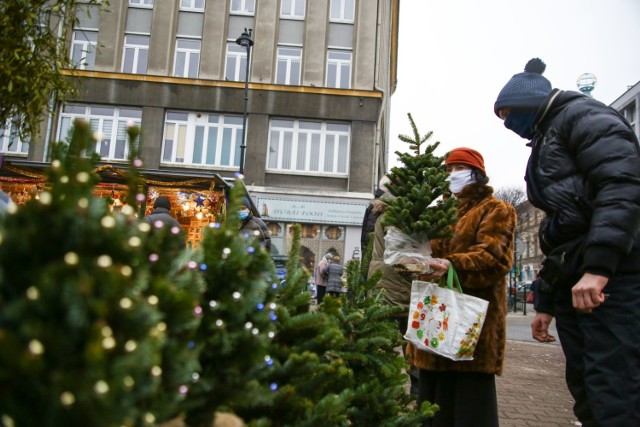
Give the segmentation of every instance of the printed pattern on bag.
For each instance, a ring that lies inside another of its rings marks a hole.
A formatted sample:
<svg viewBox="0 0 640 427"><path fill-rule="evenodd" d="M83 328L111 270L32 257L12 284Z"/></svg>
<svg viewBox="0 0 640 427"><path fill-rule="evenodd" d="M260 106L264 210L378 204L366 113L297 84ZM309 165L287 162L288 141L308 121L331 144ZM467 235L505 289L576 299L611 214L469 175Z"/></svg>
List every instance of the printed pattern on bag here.
<svg viewBox="0 0 640 427"><path fill-rule="evenodd" d="M427 295L422 302L419 302L413 314L413 318L412 327L417 330L416 333L417 337L421 339L426 347L438 348L441 342L445 340L448 329L448 321L449 315L446 304L443 303L438 306L438 299L437 295Z"/></svg>
<svg viewBox="0 0 640 427"><path fill-rule="evenodd" d="M461 344L460 348L457 353L457 357L472 356L474 352L480 337L481 329L484 322L484 313L479 313L477 317L477 321L467 330L465 337L460 343Z"/></svg>

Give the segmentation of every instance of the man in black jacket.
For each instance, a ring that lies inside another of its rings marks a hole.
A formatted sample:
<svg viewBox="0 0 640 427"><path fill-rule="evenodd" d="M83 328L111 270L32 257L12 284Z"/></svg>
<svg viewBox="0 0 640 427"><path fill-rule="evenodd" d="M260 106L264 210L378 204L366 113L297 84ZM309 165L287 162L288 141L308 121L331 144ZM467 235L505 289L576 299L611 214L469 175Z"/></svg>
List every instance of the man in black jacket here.
<svg viewBox="0 0 640 427"><path fill-rule="evenodd" d="M270 234L266 225L260 218L254 216L251 210L251 205L250 200L246 197L242 197L242 206L238 214L240 220L239 229L243 234L255 236L264 246L268 253L271 249L271 241Z"/></svg>
<svg viewBox="0 0 640 427"><path fill-rule="evenodd" d="M532 150L525 177L529 202L546 213L539 230L540 246L546 256L540 275L551 287L539 293L538 311L532 324L532 337L543 342L553 341L547 329L554 315L567 366L566 375L567 385L575 400L574 411L583 426L640 426L640 284L640 151L637 138L628 122L615 110L581 93L552 89L549 81L542 76L546 66L539 58L533 58L526 66L524 72L514 75L500 92L494 106L494 112L503 120L506 127L530 142Z"/></svg>
<svg viewBox="0 0 640 427"><path fill-rule="evenodd" d="M156 198L153 207L153 211L142 219L156 229L166 228L171 234L177 235L182 248L186 247L186 234L180 224L171 214L171 206L170 199L165 196L160 196Z"/></svg>

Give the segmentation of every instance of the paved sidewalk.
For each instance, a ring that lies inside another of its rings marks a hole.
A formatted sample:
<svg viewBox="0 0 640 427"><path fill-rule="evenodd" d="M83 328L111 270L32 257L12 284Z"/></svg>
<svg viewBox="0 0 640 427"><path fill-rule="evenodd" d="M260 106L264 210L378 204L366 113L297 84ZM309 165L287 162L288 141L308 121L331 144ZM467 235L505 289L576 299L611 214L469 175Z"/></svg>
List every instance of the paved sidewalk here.
<svg viewBox="0 0 640 427"><path fill-rule="evenodd" d="M508 339L505 358L504 375L496 377L500 423L500 427L559 427L580 426L572 411L573 399L568 391L564 378L565 359L561 347L557 343L542 344L531 340L529 329L528 337ZM524 316L520 313L509 314L507 323L531 323L535 312L531 311L530 315ZM554 335L555 327L550 332Z"/></svg>

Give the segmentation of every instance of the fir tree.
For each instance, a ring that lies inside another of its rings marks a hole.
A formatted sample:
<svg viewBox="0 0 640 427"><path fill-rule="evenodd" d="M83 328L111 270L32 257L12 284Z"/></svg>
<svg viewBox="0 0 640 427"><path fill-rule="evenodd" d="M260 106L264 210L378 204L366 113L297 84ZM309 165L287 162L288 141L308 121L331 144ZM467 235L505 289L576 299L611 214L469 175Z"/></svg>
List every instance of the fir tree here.
<svg viewBox="0 0 640 427"><path fill-rule="evenodd" d="M189 385L184 404L186 424L193 427L210 426L215 411L229 411L234 401L255 401L264 391L255 380L256 376L270 364L270 358L267 352L272 338L278 307L274 300L280 288L276 280L274 264L264 246L252 236L246 238L238 231L239 219L234 213L239 210L244 186L235 184L230 193L230 213L223 223L213 223L204 230L205 235L196 254L205 284L205 289L198 309L201 314L201 323L195 337L194 345L199 348L199 361L201 368L193 382Z"/></svg>
<svg viewBox="0 0 640 427"><path fill-rule="evenodd" d="M345 338L335 316L322 309L310 310L310 293L306 291L309 275L299 264L301 229L298 224L291 228L293 233L292 246L288 257L286 283L278 297L276 331L270 350L269 368L262 371L259 380L265 391L253 401L245 399L234 402L234 411L254 426L335 426L348 425L347 412L353 397L351 386L353 373L336 351L344 345ZM330 311L339 309L339 300L328 297L324 300L333 307Z"/></svg>
<svg viewBox="0 0 640 427"><path fill-rule="evenodd" d="M351 425L364 426L416 426L433 416L437 407L425 401L419 410L415 409L414 398L408 392L408 364L398 350L402 343L402 338L397 329L397 325L393 315L398 313L399 308L383 304L381 291L374 289L381 277L381 271L376 271L369 279L364 280L371 251L367 249L363 263L356 259L349 261L346 266L346 272L349 295L335 314L339 320L346 338L343 347L335 351L353 372L353 380L351 385L354 395L348 414Z"/></svg>
<svg viewBox="0 0 640 427"><path fill-rule="evenodd" d="M411 115L407 114L414 136L399 135L400 140L409 144L410 149L414 154L408 153L395 152L403 166L391 168L388 175L391 182L387 186L390 192L395 198L389 202L383 218L384 226L392 226L418 241L422 241L449 236L451 232L450 227L455 220L455 199L450 197L442 197L448 194L448 185L445 180L447 173L443 166L445 158L434 154L440 143L427 144L434 132L429 131L426 135L421 136Z"/></svg>
<svg viewBox="0 0 640 427"><path fill-rule="evenodd" d="M171 335L165 332L165 314L161 311L157 300L161 295L149 282L148 259L144 249L145 233L139 229L134 207L126 205L122 213L110 214L106 201L92 196L93 189L99 178L94 172L98 158L96 154L85 156L95 145L89 124L76 120L70 142L55 144L51 166L47 171L48 184L37 200L32 200L5 218L1 232L0 261L0 415L18 425L59 426L86 426L141 425L155 422L156 416L151 408L144 408L141 402L150 401L162 386L162 350Z"/></svg>

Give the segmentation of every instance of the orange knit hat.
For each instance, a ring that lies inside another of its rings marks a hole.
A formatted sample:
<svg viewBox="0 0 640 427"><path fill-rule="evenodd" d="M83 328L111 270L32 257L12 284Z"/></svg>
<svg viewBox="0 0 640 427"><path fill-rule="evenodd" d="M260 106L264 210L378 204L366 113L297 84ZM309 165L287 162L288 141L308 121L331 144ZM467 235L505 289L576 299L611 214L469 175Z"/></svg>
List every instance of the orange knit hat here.
<svg viewBox="0 0 640 427"><path fill-rule="evenodd" d="M482 173L486 175L486 172L484 166L484 160L481 154L477 151L473 149L465 147L461 147L452 150L447 157L445 161L445 165L454 164L461 164L473 167L478 169L482 171Z"/></svg>

